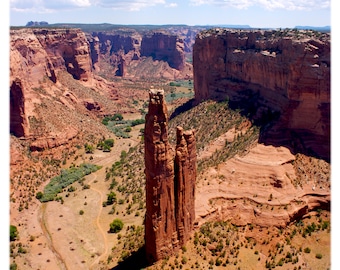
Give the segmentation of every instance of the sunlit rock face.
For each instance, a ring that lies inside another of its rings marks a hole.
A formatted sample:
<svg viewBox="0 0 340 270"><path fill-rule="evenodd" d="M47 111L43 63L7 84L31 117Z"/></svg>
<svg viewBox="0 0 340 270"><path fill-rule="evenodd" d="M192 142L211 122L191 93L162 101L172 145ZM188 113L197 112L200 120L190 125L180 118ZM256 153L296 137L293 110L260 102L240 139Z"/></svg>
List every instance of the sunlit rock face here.
<svg viewBox="0 0 340 270"><path fill-rule="evenodd" d="M195 196L196 164L196 144L194 135L194 131L184 131L180 126L177 130L177 139L176 154L171 147L168 140L168 113L164 98L164 90L152 90L149 94L149 110L146 116L145 133L145 163L146 185L146 206L145 229L145 242L147 258L149 262L153 262L163 259L177 251L188 239L193 228L195 216L194 204Z"/></svg>
<svg viewBox="0 0 340 270"><path fill-rule="evenodd" d="M74 79L84 82L91 83L93 79L92 67L90 53L90 48L84 33L78 29L27 29L13 30L10 31L10 115L11 121L10 132L18 137L26 137L30 136L30 124L29 117L35 116L35 103L41 103L42 94L38 93L39 88L41 90L42 84L47 84L54 85L58 84L58 72L66 72L71 74Z"/></svg>
<svg viewBox="0 0 340 270"><path fill-rule="evenodd" d="M330 35L326 33L293 30L269 31L255 31L215 29L208 31L204 31L197 35L193 51L195 96L198 101L209 99L223 99L227 97L241 107L245 101L253 103L252 114L259 118L266 112L278 112L280 116L279 120L275 126L260 138L266 143L289 146L292 150L301 151L330 160Z"/></svg>

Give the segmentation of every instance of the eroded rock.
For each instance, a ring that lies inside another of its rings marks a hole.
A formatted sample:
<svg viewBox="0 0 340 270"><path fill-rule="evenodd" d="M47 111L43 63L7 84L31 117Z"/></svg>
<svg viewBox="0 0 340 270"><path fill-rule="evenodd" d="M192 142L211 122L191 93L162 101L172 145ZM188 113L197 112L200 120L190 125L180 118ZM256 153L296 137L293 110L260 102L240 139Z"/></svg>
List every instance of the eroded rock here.
<svg viewBox="0 0 340 270"><path fill-rule="evenodd" d="M152 90L149 94L149 110L146 116L145 131L145 163L146 185L146 206L145 229L145 241L147 258L149 262L157 261L171 255L179 249L188 239L192 230L195 217L195 209L194 205L195 195L196 165L196 147L194 131L188 131L184 132L182 128L177 128L177 137L176 156L174 159L174 152L171 147L168 140L168 113L164 98L164 90Z"/></svg>

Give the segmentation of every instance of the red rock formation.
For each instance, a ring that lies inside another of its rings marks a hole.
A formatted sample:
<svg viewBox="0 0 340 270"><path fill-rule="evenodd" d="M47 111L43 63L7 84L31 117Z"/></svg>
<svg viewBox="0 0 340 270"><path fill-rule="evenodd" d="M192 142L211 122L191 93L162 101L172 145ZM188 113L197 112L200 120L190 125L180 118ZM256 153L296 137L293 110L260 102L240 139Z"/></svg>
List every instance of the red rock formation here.
<svg viewBox="0 0 340 270"><path fill-rule="evenodd" d="M145 163L146 185L146 209L145 232L145 242L147 255L149 261L156 261L172 254L175 249L178 249L178 242L176 232L174 193L174 166L172 156L172 151L168 139L168 114L164 99L163 92L157 91L150 92L149 110L146 116L145 133Z"/></svg>
<svg viewBox="0 0 340 270"><path fill-rule="evenodd" d="M184 67L185 62L184 49L184 44L182 39L180 39L175 35L171 35L159 32L155 32L150 35L145 35L142 40L141 47L141 56L152 56L154 60L162 60L168 62L170 67L174 68L181 71Z"/></svg>
<svg viewBox="0 0 340 270"><path fill-rule="evenodd" d="M108 101L117 100L117 90L113 84L108 82L104 79L93 75L90 53L90 47L85 35L80 29L35 29L30 28L10 31L10 133L15 136L26 140L31 149L39 151L64 145L72 142L84 135L83 131L101 136L108 131L98 126L97 115L116 111L116 104ZM89 128L85 123L96 127Z"/></svg>
<svg viewBox="0 0 340 270"><path fill-rule="evenodd" d="M279 124L273 129L271 134L263 137L266 143L281 144L291 144L290 148L301 150L329 159L330 154L330 35L309 31L238 31L216 29L200 33L197 37L193 52L195 96L198 101L210 98L223 98L229 95L230 101L242 101L250 100L257 105L257 118L264 114L263 106L273 111L277 111L281 113Z"/></svg>
<svg viewBox="0 0 340 270"><path fill-rule="evenodd" d="M164 258L171 255L175 252L185 243L189 236L192 229L195 216L194 206L195 190L196 168L196 146L193 131L183 132L182 128L178 128L178 143L176 149L176 160L174 164L174 154L168 141L168 117L167 108L165 103L163 90L152 90L149 94L149 110L146 116L145 131L145 163L146 185L146 206L145 229L145 242L147 259L150 263Z"/></svg>
<svg viewBox="0 0 340 270"><path fill-rule="evenodd" d="M89 44L86 39L84 32L78 29L68 29L64 30L50 29L37 29L32 31L43 48L46 50L47 56L50 61L51 68L54 69L54 73L56 74L58 70L62 70L66 69L75 79L85 81L92 80L92 67Z"/></svg>
<svg viewBox="0 0 340 270"><path fill-rule="evenodd" d="M11 122L11 127L10 132L17 136L24 136L26 137L30 135L28 117L34 115L34 105L40 103L40 96L36 90L41 88L43 81L49 79L52 84L58 82L57 74L61 71L67 71L75 78L82 81L90 82L93 78L91 67L91 63L89 46L83 32L76 29L65 30L59 29L23 29L19 30L11 30L10 35L11 39L10 50L10 100L11 108L10 112Z"/></svg>
<svg viewBox="0 0 340 270"><path fill-rule="evenodd" d="M161 77L184 77L186 72L190 72L190 77L192 76L191 69L191 64L185 63L184 46L183 40L174 34L168 33L152 32L145 35L143 31L139 31L132 29L119 29L119 30L96 32L86 35L90 43L93 65L97 70L102 63L108 63L113 67L115 76L130 77L150 76ZM153 61L162 61L165 66L161 65L155 68L155 63L146 60L151 57ZM184 74L180 75L182 71Z"/></svg>
<svg viewBox="0 0 340 270"><path fill-rule="evenodd" d="M197 161L195 135L194 131L183 131L183 127L177 127L177 137L175 163L175 201L176 199L175 208L178 236L180 242L180 246L183 246L188 239L193 228L195 217L195 196L196 174L196 159Z"/></svg>
<svg viewBox="0 0 340 270"><path fill-rule="evenodd" d="M25 114L24 99L24 95L21 81L17 79L17 80L13 81L10 87L10 133L16 136L17 137L21 137L28 133L25 129L27 128L27 119Z"/></svg>

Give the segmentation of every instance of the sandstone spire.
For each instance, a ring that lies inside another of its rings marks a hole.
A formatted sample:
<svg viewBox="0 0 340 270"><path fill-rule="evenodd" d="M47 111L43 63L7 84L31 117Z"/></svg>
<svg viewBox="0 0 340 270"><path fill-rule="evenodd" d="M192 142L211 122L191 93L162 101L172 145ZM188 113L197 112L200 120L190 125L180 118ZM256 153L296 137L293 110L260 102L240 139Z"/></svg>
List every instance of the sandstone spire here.
<svg viewBox="0 0 340 270"><path fill-rule="evenodd" d="M149 262L153 262L171 255L179 249L187 240L193 227L193 223L195 218L194 206L195 190L196 168L196 145L193 131L184 132L181 127L178 128L177 135L176 158L168 141L168 115L163 90L151 90L149 94L149 107L145 125L145 163L146 185L146 206L145 229L145 245L147 258Z"/></svg>
<svg viewBox="0 0 340 270"><path fill-rule="evenodd" d="M196 161L197 157L196 152L196 144L194 131L183 131L183 127L177 127L177 137L175 163L175 208L178 236L180 243L182 247L188 239L193 228L195 216L195 193L196 171Z"/></svg>

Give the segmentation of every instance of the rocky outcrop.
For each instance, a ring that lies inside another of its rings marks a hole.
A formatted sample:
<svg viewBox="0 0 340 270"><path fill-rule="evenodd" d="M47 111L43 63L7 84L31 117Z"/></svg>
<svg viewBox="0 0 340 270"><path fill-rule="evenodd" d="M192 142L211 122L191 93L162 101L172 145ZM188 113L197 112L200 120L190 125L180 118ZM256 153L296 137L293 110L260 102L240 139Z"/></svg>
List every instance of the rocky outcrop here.
<svg viewBox="0 0 340 270"><path fill-rule="evenodd" d="M179 243L181 248L189 238L190 233L193 229L195 218L195 196L196 174L196 158L197 160L195 135L194 131L184 131L182 127L177 127L177 137L175 163L175 206L175 210Z"/></svg>
<svg viewBox="0 0 340 270"><path fill-rule="evenodd" d="M25 136L29 136L29 124L28 117L34 114L34 103L40 103L40 99L41 95L36 92L42 91L41 86L44 82L54 84L58 81L57 74L62 71L68 72L77 80L90 82L93 78L91 67L90 51L87 41L83 32L76 29L69 30L55 29L27 29L11 30L10 35L11 39L10 50L10 111L11 123L10 132L18 137Z"/></svg>
<svg viewBox="0 0 340 270"><path fill-rule="evenodd" d="M141 45L141 55L146 56L151 56L155 60L162 60L168 62L170 67L174 68L181 71L184 67L185 62L184 49L184 43L182 39L180 39L175 35L171 35L159 32L154 33L150 34L143 37Z"/></svg>
<svg viewBox="0 0 340 270"><path fill-rule="evenodd" d="M330 35L311 31L286 30L276 31L243 31L215 29L208 31L202 32L197 36L193 51L195 96L198 101L211 98L215 99L228 98L256 119L267 118L275 112L280 113L279 121L270 131L261 135L262 142L278 145L285 145L296 151L301 151L330 160Z"/></svg>
<svg viewBox="0 0 340 270"><path fill-rule="evenodd" d="M130 64L134 60L140 60L140 49L142 37L137 31L131 30L119 30L121 31L93 32L87 35L91 45L91 52L93 64L96 69L98 69L100 65L100 61L108 61L110 65L114 68L116 76L126 77L127 73L125 66Z"/></svg>
<svg viewBox="0 0 340 270"><path fill-rule="evenodd" d="M100 66L105 66L105 63L109 63L113 69L114 76L129 77L151 76L158 77L174 77L173 72L177 77L182 69L190 69L191 65L185 62L184 45L183 40L176 35L168 32L152 31L146 34L145 31L140 31L130 28L117 30L94 32L86 34L90 44L93 66L96 70L100 70ZM158 62L166 63L167 67L161 65L156 67ZM145 60L150 57L157 64ZM167 69L166 73L163 69ZM170 75L165 74L170 72Z"/></svg>
<svg viewBox="0 0 340 270"><path fill-rule="evenodd" d="M164 258L171 255L179 249L186 241L190 235L195 217L194 203L195 199L196 157L196 145L193 131L184 132L182 128L178 128L177 133L176 159L168 140L168 117L167 108L165 103L163 90L152 90L149 94L149 110L146 116L145 131L145 163L146 185L146 205L145 228L145 245L147 258L150 263Z"/></svg>
<svg viewBox="0 0 340 270"><path fill-rule="evenodd" d="M28 133L27 128L27 119L25 113L24 99L24 95L21 81L17 79L17 80L13 81L11 85L10 86L10 133L11 133L17 137L21 137Z"/></svg>

